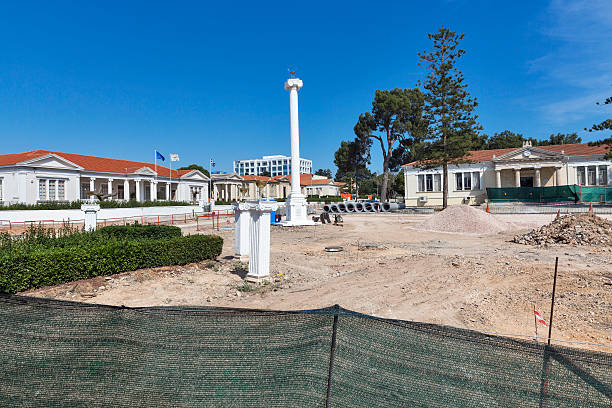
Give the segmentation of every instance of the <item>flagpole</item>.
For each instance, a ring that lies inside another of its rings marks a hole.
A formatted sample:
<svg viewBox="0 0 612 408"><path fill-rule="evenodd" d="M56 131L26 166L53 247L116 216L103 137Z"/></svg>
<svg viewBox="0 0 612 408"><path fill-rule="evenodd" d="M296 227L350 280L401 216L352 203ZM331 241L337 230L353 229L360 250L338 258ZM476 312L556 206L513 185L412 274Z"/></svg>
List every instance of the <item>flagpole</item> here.
<svg viewBox="0 0 612 408"><path fill-rule="evenodd" d="M171 193L172 175L172 157L170 152L170 174L169 179L170 177L169 193L169 197L166 197L167 200L171 200Z"/></svg>
<svg viewBox="0 0 612 408"><path fill-rule="evenodd" d="M212 203L212 196L213 198L212 191L212 158L210 158L209 163L209 203Z"/></svg>
<svg viewBox="0 0 612 408"><path fill-rule="evenodd" d="M157 156L157 152L155 149L154 154L155 170L156 176L155 176L156 178L156 182L157 180L157 167L156 162Z"/></svg>

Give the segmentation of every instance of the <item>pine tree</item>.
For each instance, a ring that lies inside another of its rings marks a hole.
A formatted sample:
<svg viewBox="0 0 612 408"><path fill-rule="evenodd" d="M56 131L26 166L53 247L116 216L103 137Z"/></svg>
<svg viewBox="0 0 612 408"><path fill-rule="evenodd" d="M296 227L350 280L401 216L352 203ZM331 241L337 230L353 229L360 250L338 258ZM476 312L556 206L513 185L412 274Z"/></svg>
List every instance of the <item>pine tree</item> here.
<svg viewBox="0 0 612 408"><path fill-rule="evenodd" d="M448 165L458 163L469 162L468 153L473 147L478 138L478 131L482 129L474 112L478 101L470 95L464 82L464 76L456 67L458 59L466 53L463 49L457 48L464 35L453 32L443 27L433 34L428 34L428 38L433 41L433 50L419 54L420 58L419 65L426 67L428 71L423 87L425 91L425 112L424 117L429 121L429 127L422 153L425 160L422 167L432 168L441 166L443 170L443 208L448 206Z"/></svg>

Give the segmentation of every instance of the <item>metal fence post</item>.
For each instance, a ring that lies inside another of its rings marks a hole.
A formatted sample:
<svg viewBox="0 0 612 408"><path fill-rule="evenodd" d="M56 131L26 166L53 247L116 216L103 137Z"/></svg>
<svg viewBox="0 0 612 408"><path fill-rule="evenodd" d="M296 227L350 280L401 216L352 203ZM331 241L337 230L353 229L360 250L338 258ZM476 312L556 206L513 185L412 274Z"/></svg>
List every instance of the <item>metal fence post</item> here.
<svg viewBox="0 0 612 408"><path fill-rule="evenodd" d="M340 306L337 304L333 307L334 311L334 316L332 330L332 335L331 344L329 365L327 390L326 397L326 408L330 407L331 388L334 362L336 345L337 328L338 318Z"/></svg>

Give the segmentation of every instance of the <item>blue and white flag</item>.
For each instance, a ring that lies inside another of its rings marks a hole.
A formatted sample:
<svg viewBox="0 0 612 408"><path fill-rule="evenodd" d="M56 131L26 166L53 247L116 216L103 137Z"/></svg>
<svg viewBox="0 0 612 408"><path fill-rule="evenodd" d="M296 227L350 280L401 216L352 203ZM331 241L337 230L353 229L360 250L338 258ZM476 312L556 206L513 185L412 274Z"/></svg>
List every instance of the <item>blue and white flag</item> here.
<svg viewBox="0 0 612 408"><path fill-rule="evenodd" d="M216 165L216 164L212 158L211 157L210 162L211 167L215 167Z"/></svg>
<svg viewBox="0 0 612 408"><path fill-rule="evenodd" d="M165 161L165 157L160 153L156 150L155 151L156 155L156 159L160 159L161 161Z"/></svg>

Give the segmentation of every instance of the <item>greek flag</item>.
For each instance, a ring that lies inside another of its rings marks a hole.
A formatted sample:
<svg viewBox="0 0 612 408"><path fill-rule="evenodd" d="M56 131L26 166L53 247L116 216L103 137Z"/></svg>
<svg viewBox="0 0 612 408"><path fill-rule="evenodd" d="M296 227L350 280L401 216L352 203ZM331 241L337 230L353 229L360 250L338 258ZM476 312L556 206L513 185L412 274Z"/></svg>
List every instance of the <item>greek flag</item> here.
<svg viewBox="0 0 612 408"><path fill-rule="evenodd" d="M211 167L215 167L216 165L216 164L212 158L210 160L210 165Z"/></svg>

